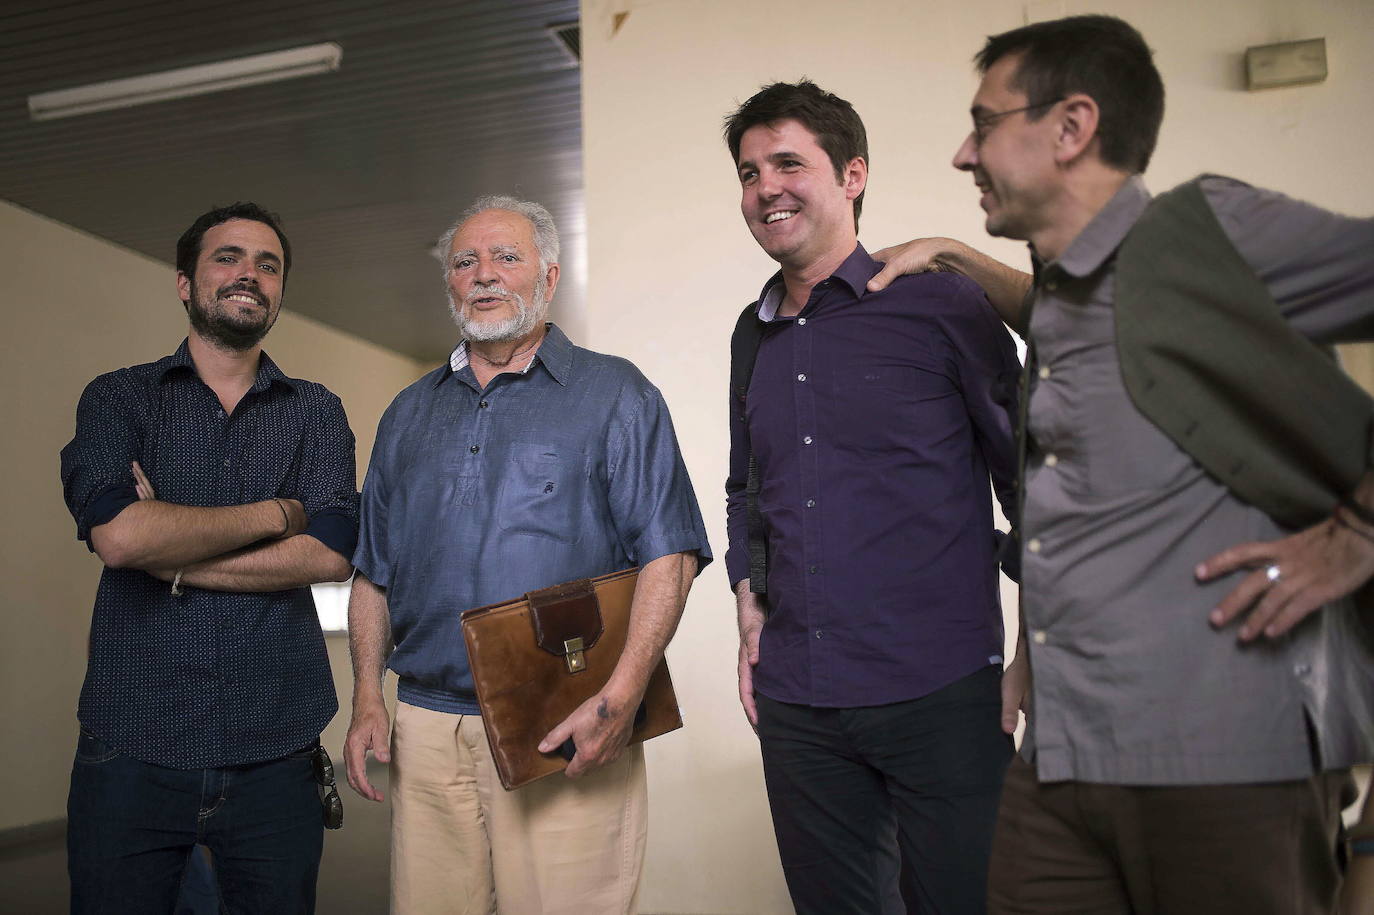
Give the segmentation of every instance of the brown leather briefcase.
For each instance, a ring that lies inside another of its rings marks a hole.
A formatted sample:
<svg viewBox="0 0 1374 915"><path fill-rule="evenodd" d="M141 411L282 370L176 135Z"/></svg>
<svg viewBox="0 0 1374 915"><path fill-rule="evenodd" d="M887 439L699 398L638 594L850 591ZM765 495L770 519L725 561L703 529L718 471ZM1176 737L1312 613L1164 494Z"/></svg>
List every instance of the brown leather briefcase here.
<svg viewBox="0 0 1374 915"><path fill-rule="evenodd" d="M566 768L567 759L556 751L545 755L536 749L544 736L578 707L605 686L624 648L638 568L589 579L584 579L525 594L524 598L464 611L462 628L487 738L503 786L509 791ZM639 742L679 728L683 725L665 660L653 671L629 741Z"/></svg>

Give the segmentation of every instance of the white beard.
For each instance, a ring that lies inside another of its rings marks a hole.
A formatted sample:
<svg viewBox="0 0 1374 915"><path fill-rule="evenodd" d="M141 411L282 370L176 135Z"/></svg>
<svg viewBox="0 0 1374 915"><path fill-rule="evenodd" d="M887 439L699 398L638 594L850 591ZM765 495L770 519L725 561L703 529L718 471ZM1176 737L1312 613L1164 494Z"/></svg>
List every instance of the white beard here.
<svg viewBox="0 0 1374 915"><path fill-rule="evenodd" d="M517 340L529 334L545 317L547 303L545 299L546 283L541 276L536 283L531 302L527 303L524 298L500 286L492 286L475 289L467 295L461 305L455 301L451 290L448 295L450 308L454 321L464 339L477 342L495 342ZM515 314L498 321L475 321L471 319L470 303L478 298L493 295L507 295L515 306Z"/></svg>

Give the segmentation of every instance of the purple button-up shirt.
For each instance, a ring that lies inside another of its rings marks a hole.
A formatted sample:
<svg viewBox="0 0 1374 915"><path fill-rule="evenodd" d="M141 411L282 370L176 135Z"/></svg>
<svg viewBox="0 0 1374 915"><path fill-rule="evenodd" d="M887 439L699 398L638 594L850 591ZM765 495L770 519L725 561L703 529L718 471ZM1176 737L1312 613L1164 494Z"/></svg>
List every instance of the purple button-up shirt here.
<svg viewBox="0 0 1374 915"><path fill-rule="evenodd" d="M797 318L773 317L783 289L780 273L768 281L759 300L766 326L745 403L745 416L731 423L727 570L732 583L749 577L744 491L751 448L760 468L760 504L769 545L768 607L754 687L774 700L825 707L869 706L917 698L1001 659L1003 636L997 574L998 534L993 530L990 471L1005 513L1012 516L1015 472L1014 430L1019 366L1010 337L978 286L959 274L929 273L901 278L881 293L866 293L865 284L881 267L859 245L831 277L817 286Z"/></svg>

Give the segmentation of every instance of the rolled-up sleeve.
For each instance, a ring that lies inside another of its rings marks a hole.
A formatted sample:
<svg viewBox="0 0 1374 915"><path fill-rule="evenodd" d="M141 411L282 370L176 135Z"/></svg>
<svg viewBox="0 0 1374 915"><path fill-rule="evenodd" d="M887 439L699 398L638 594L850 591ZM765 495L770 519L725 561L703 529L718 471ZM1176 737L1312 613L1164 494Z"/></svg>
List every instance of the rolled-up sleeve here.
<svg viewBox="0 0 1374 915"><path fill-rule="evenodd" d="M305 465L299 478L300 498L309 516L309 523L304 533L314 537L331 549L347 558L354 554L358 538L359 500L356 485L355 440L339 397L325 391L324 400L312 412L313 428Z"/></svg>
<svg viewBox="0 0 1374 915"><path fill-rule="evenodd" d="M699 506L679 448L667 406L658 390L650 387L627 399L618 428L613 430L608 449L609 506L615 528L627 555L640 567L659 557L681 552L697 552L699 573L712 559Z"/></svg>
<svg viewBox="0 0 1374 915"><path fill-rule="evenodd" d="M138 499L130 464L139 457L143 423L137 421L137 413L144 399L119 371L97 377L85 389L77 406L75 436L61 451L61 475L66 503L77 525L77 537L91 549L90 534L92 528L108 522Z"/></svg>

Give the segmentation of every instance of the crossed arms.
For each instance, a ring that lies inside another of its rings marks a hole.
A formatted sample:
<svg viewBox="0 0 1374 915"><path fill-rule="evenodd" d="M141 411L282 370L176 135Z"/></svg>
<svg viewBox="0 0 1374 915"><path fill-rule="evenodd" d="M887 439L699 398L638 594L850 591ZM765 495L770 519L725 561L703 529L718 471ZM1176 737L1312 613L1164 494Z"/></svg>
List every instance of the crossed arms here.
<svg viewBox="0 0 1374 915"><path fill-rule="evenodd" d="M304 532L309 521L302 503L295 499L272 499L243 505L219 507L186 506L157 500L154 489L136 460L130 466L139 499L109 521L91 528L91 544L107 567L139 569L165 581L173 581L179 569L183 584L209 590L240 592L273 591L303 586L321 581L343 581L351 575L351 565L345 557Z"/></svg>
<svg viewBox="0 0 1374 915"><path fill-rule="evenodd" d="M134 373L125 370L95 379L83 394L77 410L76 436L61 454L65 494L81 535L109 568L140 570L170 582L180 569L183 585L218 591L272 591L303 586L317 581L346 579L351 572L347 554L356 535L356 497L352 435L338 399L327 392L313 392L299 450L296 498L276 498L229 506L205 507L161 501L139 461L155 409Z"/></svg>

